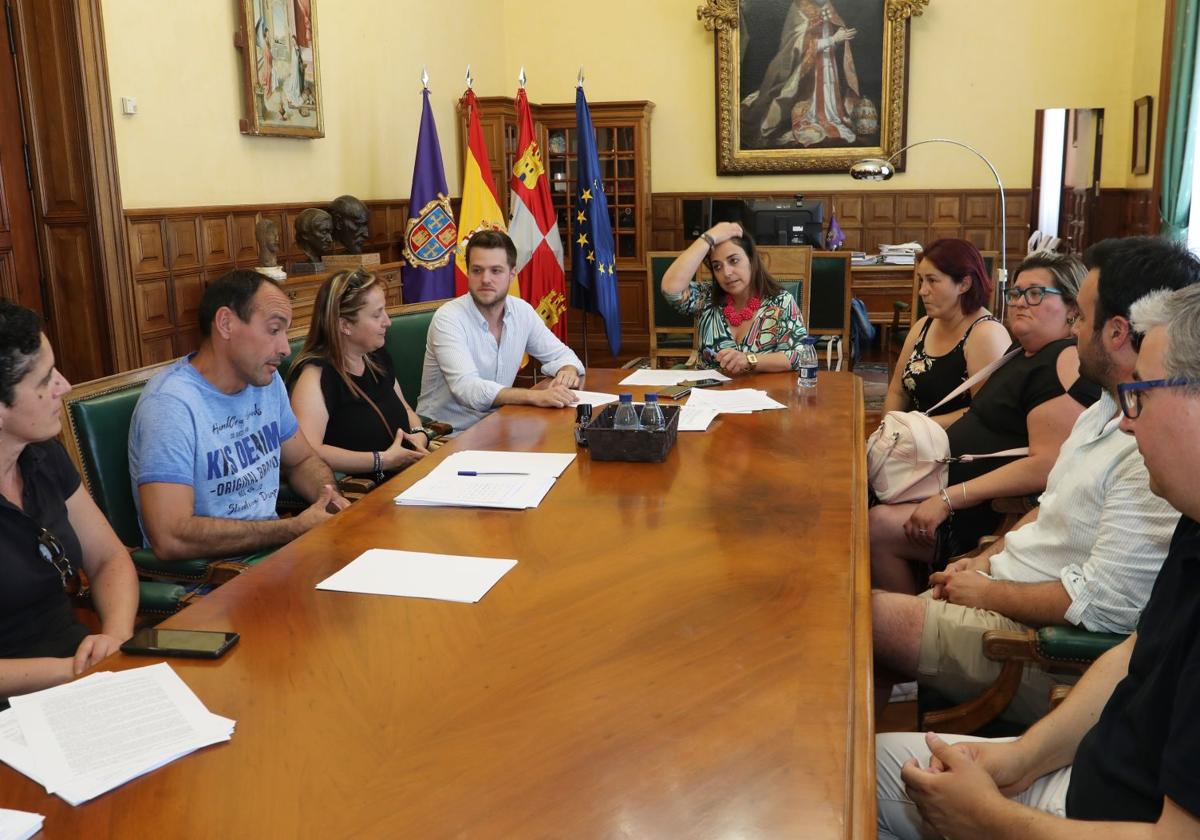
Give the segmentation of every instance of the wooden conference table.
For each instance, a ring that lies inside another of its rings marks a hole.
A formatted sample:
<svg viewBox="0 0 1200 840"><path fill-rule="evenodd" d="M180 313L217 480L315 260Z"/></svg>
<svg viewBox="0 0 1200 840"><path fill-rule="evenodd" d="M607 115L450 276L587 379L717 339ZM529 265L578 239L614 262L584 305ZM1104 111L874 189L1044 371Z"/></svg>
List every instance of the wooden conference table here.
<svg viewBox="0 0 1200 840"><path fill-rule="evenodd" d="M706 433L683 433L664 464L592 463L584 449L537 509L520 512L396 507L391 498L455 448L573 451L573 412L507 406L392 482L167 622L164 626L239 631L242 641L220 661L173 660L171 664L211 711L238 721L232 741L193 754L75 809L8 768L0 765L0 806L44 813L46 837L186 837L813 838L874 836L874 762L861 380L849 373L822 373L816 396L798 396L791 374L763 374L736 385L766 388L789 409L719 417ZM510 558L520 561L477 605L317 591L315 584L372 546ZM592 371L586 387L612 393L626 371ZM99 667L120 670L154 661L118 655Z"/></svg>

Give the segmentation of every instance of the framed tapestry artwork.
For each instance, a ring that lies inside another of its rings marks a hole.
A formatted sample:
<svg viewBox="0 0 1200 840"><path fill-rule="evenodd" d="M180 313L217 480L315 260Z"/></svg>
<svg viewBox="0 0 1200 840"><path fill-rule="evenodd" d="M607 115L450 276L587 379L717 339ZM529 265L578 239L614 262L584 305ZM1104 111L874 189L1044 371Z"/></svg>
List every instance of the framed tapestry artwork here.
<svg viewBox="0 0 1200 840"><path fill-rule="evenodd" d="M244 134L315 138L324 137L315 9L316 0L239 0L241 10L239 46L242 52L246 115L239 123Z"/></svg>
<svg viewBox="0 0 1200 840"><path fill-rule="evenodd" d="M862 157L888 157L904 146L906 130L908 19L921 13L929 0L709 0L696 12L707 28L716 30L717 172L723 174L843 172Z"/></svg>
<svg viewBox="0 0 1200 840"><path fill-rule="evenodd" d="M1134 101L1132 156L1132 173L1136 175L1144 175L1150 172L1150 163L1152 131L1152 97L1148 95Z"/></svg>

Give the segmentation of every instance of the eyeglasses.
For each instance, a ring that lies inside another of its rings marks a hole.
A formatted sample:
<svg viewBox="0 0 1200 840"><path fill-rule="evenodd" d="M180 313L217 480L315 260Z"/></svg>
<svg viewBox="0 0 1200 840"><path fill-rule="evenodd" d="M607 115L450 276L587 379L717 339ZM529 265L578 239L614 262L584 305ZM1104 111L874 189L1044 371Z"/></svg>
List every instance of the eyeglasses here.
<svg viewBox="0 0 1200 840"><path fill-rule="evenodd" d="M64 590L70 592L74 589L73 585L75 573L66 554L65 548L56 536L47 529L42 528L38 536L38 552L44 560L53 566L60 576Z"/></svg>
<svg viewBox="0 0 1200 840"><path fill-rule="evenodd" d="M1200 384L1200 381L1181 377L1174 378L1139 381L1118 384L1118 398L1123 414L1130 419L1136 419L1140 414L1142 406L1142 392L1155 388L1184 386Z"/></svg>
<svg viewBox="0 0 1200 840"><path fill-rule="evenodd" d="M1005 295L1006 300L1010 305L1015 303L1023 297L1028 306L1039 306L1046 294L1063 296L1063 292L1058 289L1035 285L1023 288L1013 287L1006 290Z"/></svg>
<svg viewBox="0 0 1200 840"><path fill-rule="evenodd" d="M339 298L349 292L360 290L371 279L372 275L360 269L356 269L345 274L336 281L334 285L339 285L342 287L336 291L335 297Z"/></svg>

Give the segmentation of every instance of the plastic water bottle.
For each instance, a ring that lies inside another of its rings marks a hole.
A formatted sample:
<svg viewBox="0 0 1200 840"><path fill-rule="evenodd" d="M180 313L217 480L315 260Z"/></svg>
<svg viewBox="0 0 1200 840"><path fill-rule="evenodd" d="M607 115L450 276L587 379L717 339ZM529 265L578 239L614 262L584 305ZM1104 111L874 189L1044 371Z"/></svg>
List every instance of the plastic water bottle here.
<svg viewBox="0 0 1200 840"><path fill-rule="evenodd" d="M657 401L657 394L653 393L648 393L645 397L645 402L640 416L641 428L648 431L662 431L665 427L665 422L663 412Z"/></svg>
<svg viewBox="0 0 1200 840"><path fill-rule="evenodd" d="M798 388L802 391L810 391L815 390L817 383L818 359L815 347L815 340L809 339L803 339L799 351L800 363L799 374L797 382Z"/></svg>
<svg viewBox="0 0 1200 840"><path fill-rule="evenodd" d="M638 430L640 426L637 412L632 401L632 394L624 393L619 395L619 403L613 418L613 430Z"/></svg>

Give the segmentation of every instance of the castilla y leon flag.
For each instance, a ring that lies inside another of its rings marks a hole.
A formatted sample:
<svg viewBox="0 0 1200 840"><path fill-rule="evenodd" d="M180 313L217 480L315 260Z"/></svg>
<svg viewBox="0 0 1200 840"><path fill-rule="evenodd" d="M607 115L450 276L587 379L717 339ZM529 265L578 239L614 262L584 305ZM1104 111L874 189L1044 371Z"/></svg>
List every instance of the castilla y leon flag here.
<svg viewBox="0 0 1200 840"><path fill-rule="evenodd" d="M459 242L455 262L455 296L467 293L467 267L465 259L465 247L472 234L485 229L505 231L506 227L491 172L486 147L478 117L478 108L474 91L468 87L460 101L460 109L465 109L468 116L468 140L463 169L462 199L457 229ZM508 294L520 296L517 280L513 280Z"/></svg>
<svg viewBox="0 0 1200 840"><path fill-rule="evenodd" d="M516 105L518 125L518 142L511 184L511 217L508 231L518 250L518 267L521 296L533 306L548 326L561 341L566 339L566 301L562 242L539 147L534 138L533 123L524 87L518 90Z"/></svg>
<svg viewBox="0 0 1200 840"><path fill-rule="evenodd" d="M403 251L405 265L401 268L403 296L405 303L448 298L454 294L454 270L452 260L457 243L457 230L452 214L435 122L429 103L429 91L427 87L423 92L423 104L410 197L410 217L407 223Z"/></svg>
<svg viewBox="0 0 1200 840"><path fill-rule="evenodd" d="M614 244L608 207L601 176L594 131L582 85L577 88L576 110L577 118L577 184L575 226L577 236L573 250L572 305L587 312L599 313L604 319L610 349L614 357L618 354L621 343L621 329L616 284Z"/></svg>

